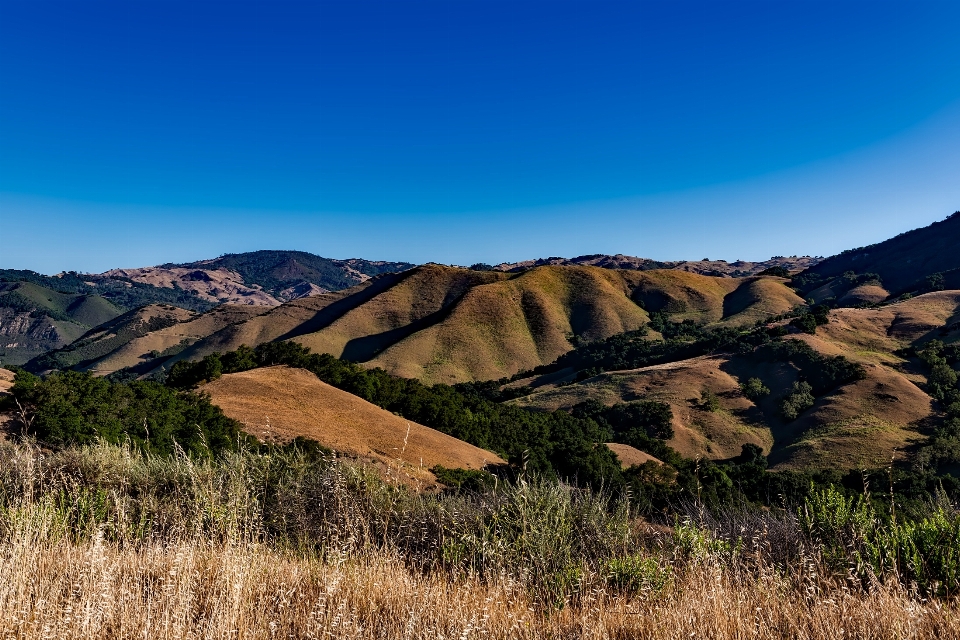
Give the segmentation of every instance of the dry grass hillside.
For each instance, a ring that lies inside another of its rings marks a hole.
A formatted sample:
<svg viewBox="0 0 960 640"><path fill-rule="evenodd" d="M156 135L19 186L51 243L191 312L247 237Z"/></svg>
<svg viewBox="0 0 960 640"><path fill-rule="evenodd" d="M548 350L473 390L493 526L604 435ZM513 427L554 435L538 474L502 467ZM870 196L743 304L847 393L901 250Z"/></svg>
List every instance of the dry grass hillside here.
<svg viewBox="0 0 960 640"><path fill-rule="evenodd" d="M265 308L261 306L243 305L228 305L224 304L202 314L193 314L180 320L175 324L134 339L86 368L96 374L102 375L127 367L135 366L149 360L153 353L164 354L183 349L196 342L228 326L248 320L264 312Z"/></svg>
<svg viewBox="0 0 960 640"><path fill-rule="evenodd" d="M196 359L215 351L233 350L242 344L253 346L267 341L292 339L319 352L382 368L396 375L419 378L427 383L495 379L549 363L573 347L572 339L595 340L641 327L649 321L649 311L664 311L676 320L691 318L700 322L742 325L786 311L803 302L776 278L722 278L677 271L627 271L585 266L543 266L516 273L477 271L428 264L403 273L382 276L345 291L294 300L248 320L228 326L184 350L177 358Z"/></svg>
<svg viewBox="0 0 960 640"><path fill-rule="evenodd" d="M283 367L268 367L224 376L202 387L202 391L210 394L212 402L221 407L226 415L241 422L249 433L264 441L286 442L300 436L312 439L344 455L373 461L394 477L405 483L433 484L436 480L428 470L437 465L452 468L480 469L489 464L503 464L503 460L496 455L435 430L401 418L353 395L324 383L308 371Z"/></svg>
<svg viewBox="0 0 960 640"><path fill-rule="evenodd" d="M633 299L650 312L662 311L669 314L675 321L690 319L702 324L716 323L737 326L748 325L768 317L789 311L804 301L785 285L784 279L770 277L728 278L709 276L677 270L656 270L641 272L622 272L623 276L631 288Z"/></svg>
<svg viewBox="0 0 960 640"><path fill-rule="evenodd" d="M150 368L153 361L163 360L185 349L190 345L231 324L243 322L265 311L264 307L256 306L222 305L202 314L163 304L151 304L127 313L90 331L66 347L46 354L35 362L37 369L71 367L92 372L98 375L106 375L123 368L131 367Z"/></svg>
<svg viewBox="0 0 960 640"><path fill-rule="evenodd" d="M669 404L674 416L673 426L675 434L668 444L686 457L719 459L732 458L740 453L742 444L749 442L769 451L774 444L771 430L761 422L753 403L740 395L737 379L722 368L727 362L726 357L701 357L682 361L625 371L607 372L575 384L554 387L548 386L530 395L510 401L520 406L543 410L568 409L591 398L608 405L639 400L656 400ZM721 402L720 411L710 411L700 406L701 394L705 389L717 394Z"/></svg>
<svg viewBox="0 0 960 640"><path fill-rule="evenodd" d="M570 338L574 335L591 340L638 328L647 322L648 314L628 298L629 291L619 273L597 268L541 267L520 274L512 278L471 288L452 307L444 321L431 324L404 341L393 344L369 360L370 364L404 376L435 382L457 382L467 380L498 378L551 362L572 348ZM350 358L350 350L344 350L343 356Z"/></svg>
<svg viewBox="0 0 960 640"><path fill-rule="evenodd" d="M616 454L623 468L628 468L632 466L645 464L647 462L654 462L658 464L664 464L659 459L649 454L629 445L618 443L607 443L607 447Z"/></svg>
<svg viewBox="0 0 960 640"><path fill-rule="evenodd" d="M789 364L760 362L751 358L724 356L704 357L628 371L608 372L571 385L545 384L531 394L511 402L541 410L567 409L590 398L609 404L645 399L667 402L673 410L675 437L668 443L686 457L730 458L738 454L743 443L760 444L769 455L774 468L856 468L884 466L893 457L902 457L911 445L922 439L921 430L933 414L932 399L916 385L924 378L894 351L935 338L947 341L957 340L960 333L955 325L960 319L960 291L932 293L877 309L838 309L831 311L829 324L819 327L816 335L796 334L791 338L803 341L825 356L842 355L865 366L867 377L817 399L815 405L793 422L785 422L778 413L778 403L798 375ZM738 384L757 376L772 390L770 395L755 404L740 393ZM720 408L711 412L699 403L704 389L718 395Z"/></svg>
<svg viewBox="0 0 960 640"><path fill-rule="evenodd" d="M193 292L206 301L216 303L227 303L240 305L273 306L279 305L280 301L265 291L258 285L247 286L239 273L226 269L201 269L178 267L165 268L157 267L147 267L131 269L115 269L101 275L109 277L118 277L127 278L135 282L163 288L178 288Z"/></svg>

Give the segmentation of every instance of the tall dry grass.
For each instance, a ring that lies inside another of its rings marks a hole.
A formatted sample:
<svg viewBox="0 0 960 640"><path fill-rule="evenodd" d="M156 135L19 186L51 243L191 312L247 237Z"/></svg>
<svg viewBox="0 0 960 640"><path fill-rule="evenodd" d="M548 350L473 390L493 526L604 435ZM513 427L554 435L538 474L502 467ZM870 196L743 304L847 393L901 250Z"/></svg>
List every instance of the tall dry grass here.
<svg viewBox="0 0 960 640"><path fill-rule="evenodd" d="M104 446L48 452L27 443L0 445L0 630L9 638L944 638L960 636L960 605L949 596L929 599L895 576L837 572L790 517L758 515L737 519L737 535L731 535L732 520L655 529L636 521L622 504L555 484L522 483L485 496L420 496L386 485L353 465L290 453L263 456L243 454L218 462L146 457L123 448Z"/></svg>

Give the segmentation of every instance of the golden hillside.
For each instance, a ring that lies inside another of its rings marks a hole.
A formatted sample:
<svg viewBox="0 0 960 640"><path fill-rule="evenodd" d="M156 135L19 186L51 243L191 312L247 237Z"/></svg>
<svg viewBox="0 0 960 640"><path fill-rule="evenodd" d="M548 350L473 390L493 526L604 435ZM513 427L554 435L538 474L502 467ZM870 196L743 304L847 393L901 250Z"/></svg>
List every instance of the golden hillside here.
<svg viewBox="0 0 960 640"><path fill-rule="evenodd" d="M225 375L201 388L230 417L242 423L246 431L263 441L286 442L300 436L312 439L342 454L375 462L402 482L434 483L435 479L428 469L438 465L450 468L480 469L487 465L505 463L497 455L432 429L399 417L360 398L322 382L312 372L280 366L256 369L245 372Z"/></svg>
<svg viewBox="0 0 960 640"><path fill-rule="evenodd" d="M724 459L736 456L745 442L762 446L775 468L855 468L883 466L892 457L902 457L909 446L922 438L921 429L933 412L931 398L916 385L924 378L894 351L935 338L950 342L960 337L960 291L947 291L927 294L878 309L838 309L831 311L829 324L819 327L815 335L799 334L793 335L824 355L842 355L865 366L867 378L847 385L817 400L815 405L790 424L781 420L777 404L798 375L790 364L765 362L737 356L709 356L626 371L607 372L575 384L557 385L558 379L542 386L530 395L510 401L518 405L543 410L567 409L590 398L608 405L644 399L667 402L673 411L675 436L668 443L686 457ZM772 393L757 404L741 395L738 384L752 377L761 378ZM703 389L718 395L721 409L710 412L699 403Z"/></svg>
<svg viewBox="0 0 960 640"><path fill-rule="evenodd" d="M802 301L777 278L724 278L677 271L622 271L586 266L542 266L519 273L478 271L428 264L403 273L378 277L346 291L294 300L248 320L233 324L194 344L176 358L196 359L215 351L229 351L243 344L253 346L267 341L292 339L319 352L382 368L396 375L419 378L429 383L495 379L549 363L572 348L573 338L589 341L640 328L649 321L649 312L662 311L678 321L689 317L699 322L743 325L790 309Z"/></svg>
<svg viewBox="0 0 960 640"><path fill-rule="evenodd" d="M140 336L133 337L106 355L88 364L82 368L98 375L105 375L126 367L133 367L148 361L154 354L180 350L230 325L243 322L264 312L265 307L249 305L222 305L202 314L197 314L172 307L166 307L163 317L173 324ZM125 339L124 330L118 327L90 337L95 338L90 347L100 343ZM136 312L143 322L149 323L157 306L151 305Z"/></svg>

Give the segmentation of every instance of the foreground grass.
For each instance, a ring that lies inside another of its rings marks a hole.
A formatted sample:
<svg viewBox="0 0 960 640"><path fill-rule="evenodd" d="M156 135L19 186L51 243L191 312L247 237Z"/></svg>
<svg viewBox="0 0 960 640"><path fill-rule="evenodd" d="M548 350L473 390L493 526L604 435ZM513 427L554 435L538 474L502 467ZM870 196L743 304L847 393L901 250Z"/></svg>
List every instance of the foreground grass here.
<svg viewBox="0 0 960 640"><path fill-rule="evenodd" d="M418 496L393 488L340 461L312 460L294 452L269 456L240 455L217 464L181 458L148 458L115 446L44 452L29 444L1 444L0 459L0 630L9 638L633 638L944 638L960 634L960 604L949 594L927 599L919 588L893 575L876 575L854 568L840 573L790 516L760 515L656 529L634 520L623 505L557 485L519 484L479 497ZM741 535L723 533L735 524Z"/></svg>

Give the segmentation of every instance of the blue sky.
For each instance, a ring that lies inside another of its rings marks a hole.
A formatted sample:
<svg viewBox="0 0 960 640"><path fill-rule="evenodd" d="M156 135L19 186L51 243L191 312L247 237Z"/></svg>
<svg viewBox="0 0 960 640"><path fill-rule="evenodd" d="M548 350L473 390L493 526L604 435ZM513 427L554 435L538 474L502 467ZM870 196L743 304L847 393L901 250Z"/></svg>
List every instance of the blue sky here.
<svg viewBox="0 0 960 640"><path fill-rule="evenodd" d="M936 221L960 208L960 2L803 1L615 2L416 0L321 2L0 2L0 266L52 272L68 269L90 271L189 260L264 248L302 249L329 256L464 264L604 252L668 259L763 259L773 255L827 255Z"/></svg>

